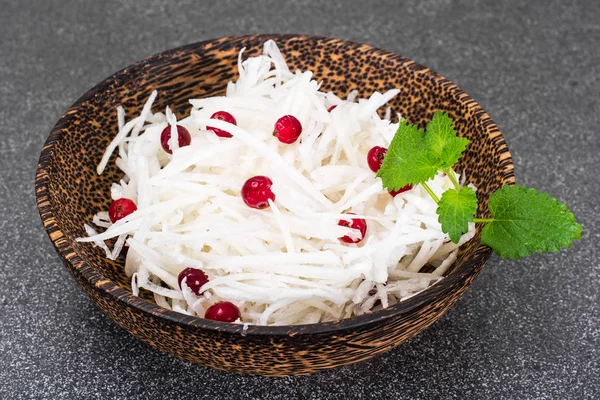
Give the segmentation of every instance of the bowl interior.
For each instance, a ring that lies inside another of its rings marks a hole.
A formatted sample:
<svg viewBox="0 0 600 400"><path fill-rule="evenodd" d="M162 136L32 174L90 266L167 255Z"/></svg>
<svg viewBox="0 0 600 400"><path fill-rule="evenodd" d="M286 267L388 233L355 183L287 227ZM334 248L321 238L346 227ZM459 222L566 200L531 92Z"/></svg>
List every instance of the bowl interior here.
<svg viewBox="0 0 600 400"><path fill-rule="evenodd" d="M469 138L471 142L457 170L466 173L467 181L477 186L480 207L486 204L490 193L513 180L511 159L503 139L496 126L478 104L453 84L434 72L400 56L368 46L334 39L301 36L262 35L234 38L226 38L187 46L150 57L108 78L81 98L59 121L47 146L52 145L52 151L44 162L50 209L67 248L77 258L123 289L130 291L130 280L124 273L124 256L112 261L105 259L103 251L88 244L75 242L75 238L85 236L83 223L89 223L96 212L107 209L110 202L110 184L122 178L114 163L116 153L112 157L104 174L98 177L95 170L107 146L117 132L116 106L123 105L128 119L138 114L153 89L159 92L152 111L163 111L167 104L181 117L189 114L189 99L224 94L226 83L237 78L237 59L239 50L246 46L245 56L260 54L264 40L271 38L276 40L291 69L311 70L323 89L344 97L355 88L361 97L368 97L372 92L400 88L402 92L390 104L394 113L400 113L412 123L425 124L439 108L450 115L460 136ZM478 233L476 238L463 247L450 273L465 263L480 246Z"/></svg>

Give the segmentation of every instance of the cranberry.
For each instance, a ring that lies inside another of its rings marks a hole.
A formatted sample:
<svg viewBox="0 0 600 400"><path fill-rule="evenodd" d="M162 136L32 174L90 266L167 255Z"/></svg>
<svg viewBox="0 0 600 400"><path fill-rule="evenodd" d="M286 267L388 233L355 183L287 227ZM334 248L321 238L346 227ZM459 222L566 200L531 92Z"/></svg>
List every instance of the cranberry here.
<svg viewBox="0 0 600 400"><path fill-rule="evenodd" d="M137 210L137 206L131 199L125 198L121 198L114 201L110 204L109 211L109 217L112 223L114 223L119 220L129 215Z"/></svg>
<svg viewBox="0 0 600 400"><path fill-rule="evenodd" d="M277 137L279 141L286 144L290 144L295 142L298 138L302 132L302 125L298 119L291 115L285 115L277 120L274 127L273 136Z"/></svg>
<svg viewBox="0 0 600 400"><path fill-rule="evenodd" d="M367 161L370 169L374 172L378 172L381 167L384 157L388 149L379 146L375 146L368 151L367 157Z"/></svg>
<svg viewBox="0 0 600 400"><path fill-rule="evenodd" d="M191 136L188 130L184 127L180 125L176 125L178 136L178 143L179 147L183 147L187 146L191 144ZM161 145L165 152L172 154L170 143L171 135L171 126L169 125L162 131L160 141L161 139Z"/></svg>
<svg viewBox="0 0 600 400"><path fill-rule="evenodd" d="M336 105L331 105L333 106L329 107L327 111L330 113L338 106Z"/></svg>
<svg viewBox="0 0 600 400"><path fill-rule="evenodd" d="M409 184L395 191L393 190L389 192L391 196L395 197L397 195L404 192L411 190L413 187L413 186Z"/></svg>
<svg viewBox="0 0 600 400"><path fill-rule="evenodd" d="M359 218L354 218L349 222L345 220L340 220L338 223L339 226L343 226L348 227L359 230L361 234L361 238L354 239L349 236L344 236L340 238L343 242L350 243L358 243L364 239L366 232L367 228L367 224L365 219Z"/></svg>
<svg viewBox="0 0 600 400"><path fill-rule="evenodd" d="M240 318L240 312L237 306L230 302L218 302L211 306L206 310L204 318L211 320L225 322L233 322Z"/></svg>
<svg viewBox="0 0 600 400"><path fill-rule="evenodd" d="M227 122L237 126L237 120L229 113L225 111L218 111L213 114L210 118L219 120ZM222 137L226 137L228 138L233 136L231 134L223 130L209 126L207 126L207 130L212 130L217 136Z"/></svg>
<svg viewBox="0 0 600 400"><path fill-rule="evenodd" d="M178 277L178 283L180 288L182 288L182 283L185 277L185 282L187 286L191 289L194 294L199 295L201 294L200 290L202 286L208 282L208 278L205 273L201 270L188 267L181 271Z"/></svg>
<svg viewBox="0 0 600 400"><path fill-rule="evenodd" d="M244 184L241 190L242 198L246 205L252 208L263 209L269 206L268 200L275 201L275 195L271 190L272 182L267 176L255 176L248 179Z"/></svg>

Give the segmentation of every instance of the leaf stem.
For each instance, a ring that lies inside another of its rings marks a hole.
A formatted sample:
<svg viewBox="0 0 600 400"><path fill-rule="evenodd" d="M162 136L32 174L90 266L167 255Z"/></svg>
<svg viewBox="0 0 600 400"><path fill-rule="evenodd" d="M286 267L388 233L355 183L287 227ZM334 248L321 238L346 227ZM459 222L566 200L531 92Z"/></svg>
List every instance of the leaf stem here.
<svg viewBox="0 0 600 400"><path fill-rule="evenodd" d="M455 173L452 168L449 168L443 171L444 172L445 172L452 182L456 190L459 190L460 186Z"/></svg>
<svg viewBox="0 0 600 400"><path fill-rule="evenodd" d="M424 189L425 189L435 202L437 204L438 204L440 200L439 199L428 185L424 182L421 183L421 184Z"/></svg>
<svg viewBox="0 0 600 400"><path fill-rule="evenodd" d="M493 218L474 218L473 221L477 223L477 222L481 223L485 223L492 222L496 219Z"/></svg>

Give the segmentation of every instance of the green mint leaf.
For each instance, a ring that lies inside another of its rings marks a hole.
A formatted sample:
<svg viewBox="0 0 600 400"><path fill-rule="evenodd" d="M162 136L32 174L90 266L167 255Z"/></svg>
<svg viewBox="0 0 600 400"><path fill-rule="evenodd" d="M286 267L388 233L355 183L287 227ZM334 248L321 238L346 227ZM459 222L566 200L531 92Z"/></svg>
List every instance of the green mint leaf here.
<svg viewBox="0 0 600 400"><path fill-rule="evenodd" d="M439 216L438 220L442 227L442 231L449 234L450 239L455 243L458 243L462 234L468 231L468 223L473 221L477 208L477 198L474 190L467 186L463 186L458 189L449 189L444 192L438 204L438 208L436 212Z"/></svg>
<svg viewBox="0 0 600 400"><path fill-rule="evenodd" d="M535 189L515 185L513 186L505 186L491 195L489 201L488 206L493 218L492 222L487 223L482 232L482 243L492 248L497 254L506 259L516 259L527 256L534 252L558 252L561 247L569 247L573 241L581 237L582 227L576 222L573 214L568 210L566 205L545 193L539 192Z"/></svg>
<svg viewBox="0 0 600 400"><path fill-rule="evenodd" d="M410 125L402 118L398 129L390 145L377 176L382 178L383 186L390 190L396 190L409 184L414 185L425 182L434 177L438 170L450 168L456 163L470 141L457 136L452 124L452 119L445 113L437 111L427 126L426 134L415 125Z"/></svg>
<svg viewBox="0 0 600 400"><path fill-rule="evenodd" d="M383 186L390 190L397 190L409 184L415 185L428 180L434 177L438 170L438 166L428 150L424 138L424 132L415 125L408 124L405 119L402 119L398 129L389 147L377 176L382 178Z"/></svg>
<svg viewBox="0 0 600 400"><path fill-rule="evenodd" d="M469 143L469 139L457 137L456 133L452 124L452 120L447 114L440 111L436 111L432 119L427 126L427 133L425 137L425 143L427 148L439 169L451 168L456 164Z"/></svg>

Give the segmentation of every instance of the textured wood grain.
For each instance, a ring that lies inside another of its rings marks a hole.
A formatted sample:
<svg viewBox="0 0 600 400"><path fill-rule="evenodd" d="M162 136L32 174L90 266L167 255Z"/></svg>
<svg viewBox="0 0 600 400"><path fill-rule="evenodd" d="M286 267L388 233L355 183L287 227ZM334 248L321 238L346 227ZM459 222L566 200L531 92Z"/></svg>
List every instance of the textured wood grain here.
<svg viewBox="0 0 600 400"><path fill-rule="evenodd" d="M189 45L147 58L109 77L78 100L61 118L52 131L42 151L37 169L36 184L37 203L44 226L60 257L77 282L99 307L122 327L150 345L181 358L216 368L246 374L277 375L302 375L361 361L392 348L429 326L444 314L464 292L489 258L491 251L480 243L480 226L474 239L461 249L457 262L443 281L400 304L379 312L330 323L284 327L250 327L244 337L240 325L215 322L187 316L163 309L147 299L131 295L129 280L123 272L124 257L113 262L105 258L102 251L89 245L75 242L74 238L86 235L82 227L98 210L108 208L111 183L120 177L114 164L114 154L104 175L97 176L95 169L107 145L116 133L117 125L115 107L122 104L128 115L137 114L151 91L156 89L160 92L152 111L163 110L168 103L180 117L189 111L188 99L223 94L227 82L237 76L237 52L243 47L247 48L246 56L259 54L266 39L274 38L292 69L312 70L324 89L342 96L356 88L361 96L397 87L403 92L390 103L394 112L399 112L412 123L425 124L438 108L449 113L459 134L470 139L471 143L459 167L478 188L481 211L491 193L505 184L514 183L513 165L506 144L496 125L475 101L454 84L429 69L398 55L364 45L329 38L285 35L260 35L221 39Z"/></svg>

